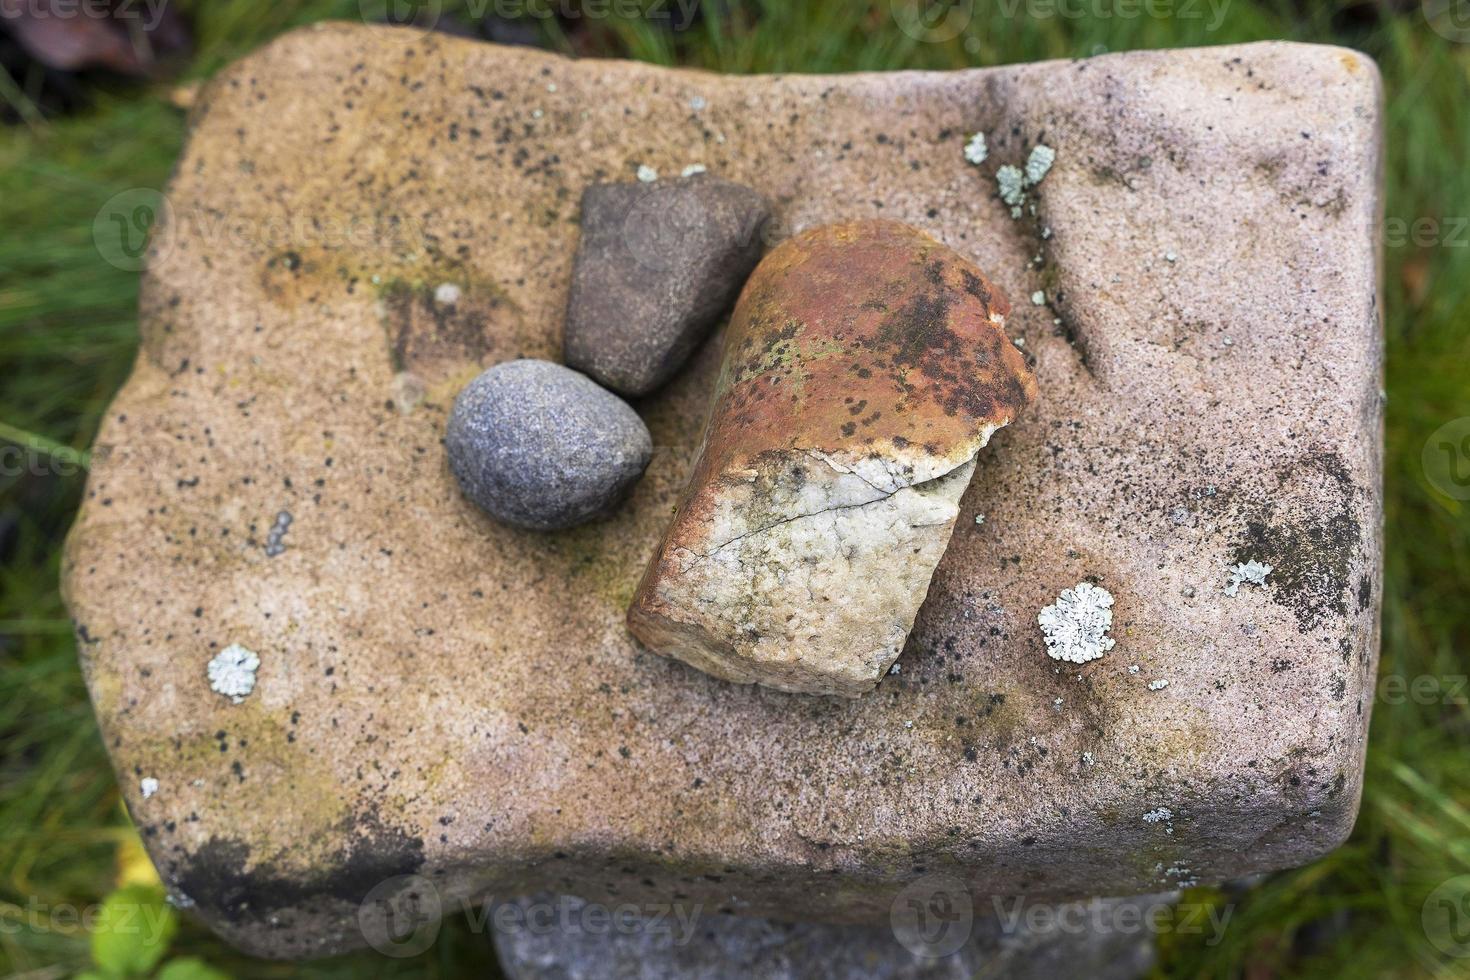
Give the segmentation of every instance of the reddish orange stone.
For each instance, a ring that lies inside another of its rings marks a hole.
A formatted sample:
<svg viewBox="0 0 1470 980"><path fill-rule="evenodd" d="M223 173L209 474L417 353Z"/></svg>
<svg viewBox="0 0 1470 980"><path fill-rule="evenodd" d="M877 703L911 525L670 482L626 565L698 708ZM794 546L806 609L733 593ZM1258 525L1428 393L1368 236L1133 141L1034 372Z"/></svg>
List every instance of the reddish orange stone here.
<svg viewBox="0 0 1470 980"><path fill-rule="evenodd" d="M898 654L953 525L954 505L968 483L975 455L995 429L1012 421L1035 394L1035 378L1001 328L1010 305L977 267L920 231L893 221L865 221L813 229L784 243L761 263L746 285L733 314L702 453L676 515L640 586L629 613L629 626L646 645L729 679L821 693L859 693L872 687ZM894 563L918 565L884 583L862 584L885 565L884 548L892 549ZM863 507L885 509L873 516L835 513ZM847 634L877 638L853 651ZM953 485L934 495L924 488L947 477ZM895 530L903 513L923 522ZM811 615L790 605L808 603L822 610ZM823 538L842 539L825 554ZM831 521L830 528L792 524Z"/></svg>

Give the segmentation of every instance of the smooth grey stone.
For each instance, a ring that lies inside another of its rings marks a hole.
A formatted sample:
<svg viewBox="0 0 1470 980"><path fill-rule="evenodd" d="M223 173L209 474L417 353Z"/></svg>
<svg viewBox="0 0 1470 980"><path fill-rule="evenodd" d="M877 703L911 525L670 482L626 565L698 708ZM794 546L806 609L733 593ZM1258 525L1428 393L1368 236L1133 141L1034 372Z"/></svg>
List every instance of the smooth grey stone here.
<svg viewBox="0 0 1470 980"><path fill-rule="evenodd" d="M457 397L449 419L446 443L451 470L465 495L493 517L505 523L536 530L553 530L574 526L606 514L625 497L647 466L653 449L650 434L638 415L624 402L574 370L544 360L518 360L495 365L470 382Z"/></svg>
<svg viewBox="0 0 1470 980"><path fill-rule="evenodd" d="M565 362L629 397L646 394L668 381L732 304L761 254L761 229L770 212L765 199L751 188L703 173L689 177L649 182L593 184L582 194L581 239L576 253L565 326Z"/></svg>

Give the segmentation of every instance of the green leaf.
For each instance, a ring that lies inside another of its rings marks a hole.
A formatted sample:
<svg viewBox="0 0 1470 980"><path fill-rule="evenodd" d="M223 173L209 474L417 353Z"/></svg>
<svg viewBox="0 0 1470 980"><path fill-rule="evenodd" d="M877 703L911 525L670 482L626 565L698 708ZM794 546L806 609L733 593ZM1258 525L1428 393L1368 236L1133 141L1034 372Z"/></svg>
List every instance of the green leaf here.
<svg viewBox="0 0 1470 980"><path fill-rule="evenodd" d="M178 920L173 910L166 904L162 888L146 885L129 885L115 891L105 899L98 915L91 942L92 954L95 964L109 974L126 977L148 974L163 957L178 926Z"/></svg>
<svg viewBox="0 0 1470 980"><path fill-rule="evenodd" d="M197 957L185 957L169 961L156 975L155 980L231 980L229 975L216 969Z"/></svg>

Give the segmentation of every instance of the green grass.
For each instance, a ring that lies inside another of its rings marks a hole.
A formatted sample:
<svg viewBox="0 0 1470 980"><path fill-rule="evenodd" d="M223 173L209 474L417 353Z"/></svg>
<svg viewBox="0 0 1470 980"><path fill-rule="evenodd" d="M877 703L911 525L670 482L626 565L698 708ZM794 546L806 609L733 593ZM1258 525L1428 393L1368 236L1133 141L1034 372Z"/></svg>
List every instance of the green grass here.
<svg viewBox="0 0 1470 980"><path fill-rule="evenodd" d="M85 115L42 121L26 109L16 86L0 84L0 94L32 121L0 132L0 443L27 445L28 472L0 476L0 973L59 978L87 968L88 934L63 919L30 912L93 905L113 890L133 841L75 662L74 645L56 587L59 548L82 490L81 461L104 408L127 374L136 343L137 280L101 261L91 242L92 219L109 196L132 187L161 187L184 138L184 117L169 102L169 86L112 86ZM987 2L963 37L944 43L919 43L897 29L886 3L766 1L731 5L735 13L675 37L640 21L604 21L593 45L599 52L736 72L962 67L1094 54L1102 51L1282 38L1348 44L1376 57L1386 78L1388 217L1439 221L1440 240L1387 243L1382 297L1387 329L1386 577L1381 675L1451 679L1470 673L1470 510L1430 488L1419 462L1427 437L1443 423L1470 414L1470 232L1458 225L1470 212L1470 49L1431 32L1416 5L1379 17L1233 0L1217 30L1209 4L1195 4L1202 17L1026 17L1027 4ZM1470 872L1470 712L1462 700L1405 697L1375 703L1362 816L1348 845L1308 868L1279 873L1245 894L1200 891L1199 900L1236 903L1224 940L1214 947L1185 935L1164 936L1160 975L1276 977L1468 976L1470 961L1446 960L1426 939L1420 917L1425 898L1440 882ZM185 921L170 955L193 955L237 976L495 975L488 943L462 923L450 923L435 949L410 961L356 955L299 968L249 961ZM357 3L320 0L182 2L194 18L199 44L186 77L202 78L280 31L324 17L356 18ZM571 42L551 31L553 46Z"/></svg>

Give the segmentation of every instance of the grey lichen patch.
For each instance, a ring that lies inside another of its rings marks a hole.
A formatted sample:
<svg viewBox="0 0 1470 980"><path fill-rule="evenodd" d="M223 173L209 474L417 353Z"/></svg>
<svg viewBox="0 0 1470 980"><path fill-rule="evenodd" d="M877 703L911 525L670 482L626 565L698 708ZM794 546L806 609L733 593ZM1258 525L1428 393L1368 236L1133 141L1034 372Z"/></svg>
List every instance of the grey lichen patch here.
<svg viewBox="0 0 1470 980"><path fill-rule="evenodd" d="M260 665L260 658L256 653L238 644L231 644L209 661L207 671L211 689L217 693L230 698L233 703L240 704L252 693L256 683L256 673Z"/></svg>
<svg viewBox="0 0 1470 980"><path fill-rule="evenodd" d="M275 521L268 534L265 550L266 555L270 557L277 557L285 551L284 538L294 518L289 511L283 510L277 514Z"/></svg>
<svg viewBox="0 0 1470 980"><path fill-rule="evenodd" d="M1032 150L1028 158L1025 169L1025 179L1028 186L1038 185L1044 178L1052 166L1056 156L1055 150L1044 144L1038 144Z"/></svg>
<svg viewBox="0 0 1470 980"><path fill-rule="evenodd" d="M1073 588L1064 589L1053 604L1044 608L1038 616L1048 654L1052 659L1081 664L1100 658L1115 646L1115 640L1107 636L1112 624L1114 599L1107 590L1083 581Z"/></svg>
<svg viewBox="0 0 1470 980"><path fill-rule="evenodd" d="M998 188L1002 201L1013 208L1019 208L1025 199L1025 180L1024 173L1018 168L1012 165L1004 165L997 169L996 178Z"/></svg>
<svg viewBox="0 0 1470 980"><path fill-rule="evenodd" d="M1235 565L1230 571L1228 582L1224 590L1226 595L1233 597L1238 594L1239 587L1243 584L1249 584L1263 588L1266 584L1266 578L1272 570L1272 566L1255 560Z"/></svg>
<svg viewBox="0 0 1470 980"><path fill-rule="evenodd" d="M1000 166L995 173L999 194L1003 202L1010 207L1011 218L1017 219L1022 216L1023 208L1028 202L1028 191L1040 184L1050 170L1056 158L1055 150L1044 144L1037 144L1031 151L1023 168L1008 164ZM1029 209L1031 215L1035 216L1038 210L1033 202Z"/></svg>
<svg viewBox="0 0 1470 980"><path fill-rule="evenodd" d="M985 161L988 155L988 149L985 134L981 132L975 132L966 144L963 151L965 160L971 164L977 166Z"/></svg>

